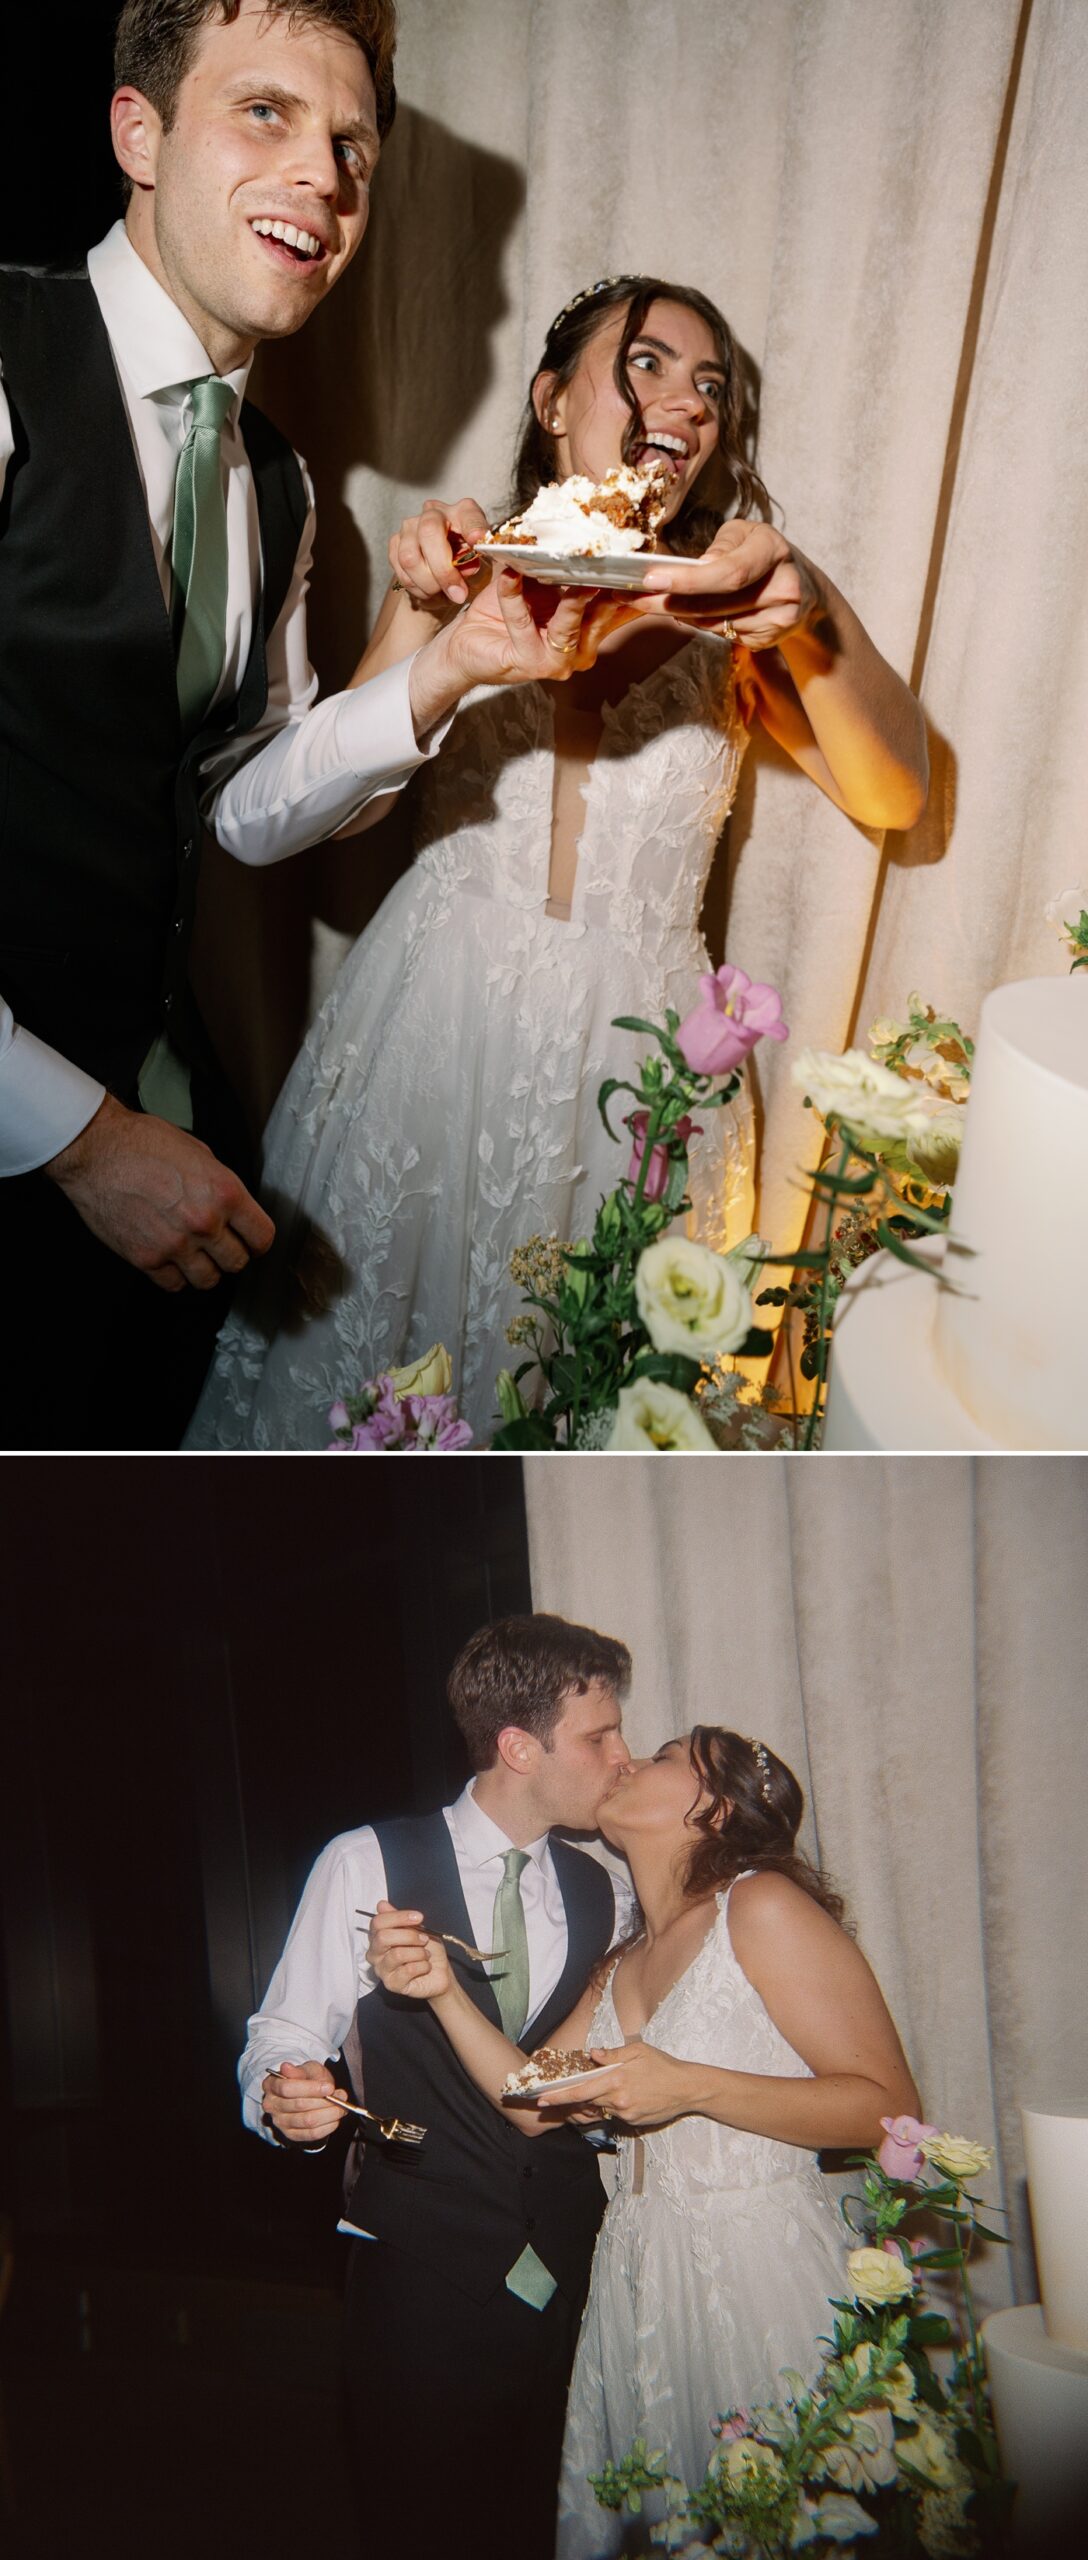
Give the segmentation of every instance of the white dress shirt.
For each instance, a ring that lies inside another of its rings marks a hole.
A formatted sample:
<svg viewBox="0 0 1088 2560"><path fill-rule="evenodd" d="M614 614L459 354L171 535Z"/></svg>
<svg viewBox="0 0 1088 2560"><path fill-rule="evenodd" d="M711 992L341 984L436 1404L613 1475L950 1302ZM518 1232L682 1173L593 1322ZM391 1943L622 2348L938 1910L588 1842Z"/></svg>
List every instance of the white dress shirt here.
<svg viewBox="0 0 1088 2560"><path fill-rule="evenodd" d="M305 607L314 537L313 491L303 464L308 513L287 598L267 642L268 703L257 729L218 748L202 763L204 821L233 856L251 865L267 865L326 838L379 794L400 789L417 767L437 751L450 723L436 727L422 750L415 736L409 701L409 659L358 688L315 701L318 681L308 659ZM134 249L122 221L88 255L88 274L106 326L140 471L164 598L169 607L175 473L190 421L189 381L215 370L189 322ZM0 993L0 1176L20 1174L50 1160L85 1127L103 1099L103 1086L15 1022ZM218 696L236 690L245 670L260 590L261 565L256 493L237 417L249 371L248 363L227 376L239 397L221 438L227 503L228 565L226 656ZM0 496L13 443L9 406L0 380Z"/></svg>
<svg viewBox="0 0 1088 2560"><path fill-rule="evenodd" d="M364 1956L370 1922L359 1919L359 1909L374 1912L387 1893L384 1864L373 1827L367 1826L335 1837L322 1852L311 1871L281 1957L260 2010L249 2021L246 2047L239 2065L245 2124L272 2141L276 2137L262 2122L262 2082L284 2062L325 2061L340 2052L360 1997L375 1989L375 1979ZM512 1842L476 1801L473 1781L445 1814L468 1912L470 1938L481 1948L491 1947L496 1896L503 1879L503 1860ZM560 1980L568 1951L565 1911L547 1834L529 1845L520 1881L529 1953L530 1990L527 2026L540 2014ZM630 1879L609 1865L617 1906L612 1941L626 1932L636 1907Z"/></svg>

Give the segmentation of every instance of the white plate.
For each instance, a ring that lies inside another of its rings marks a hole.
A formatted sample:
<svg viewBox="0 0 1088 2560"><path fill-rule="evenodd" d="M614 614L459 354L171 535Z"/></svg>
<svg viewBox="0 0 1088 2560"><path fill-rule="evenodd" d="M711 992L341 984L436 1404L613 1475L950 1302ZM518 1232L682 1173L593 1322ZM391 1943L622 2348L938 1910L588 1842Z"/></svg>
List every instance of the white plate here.
<svg viewBox="0 0 1088 2560"><path fill-rule="evenodd" d="M603 2066L591 2066L588 2070L551 2079L528 2088L513 2090L504 2090L502 2094L509 2101L526 2101L535 2103L541 2097L552 2092L582 2085L586 2080L596 2081Z"/></svg>
<svg viewBox="0 0 1088 2560"><path fill-rule="evenodd" d="M475 545L479 556L516 568L520 574L549 583L559 582L588 587L636 589L642 587L648 568L662 565L668 555L649 551L638 553L604 555L561 555L540 550L525 544L501 544L483 541Z"/></svg>

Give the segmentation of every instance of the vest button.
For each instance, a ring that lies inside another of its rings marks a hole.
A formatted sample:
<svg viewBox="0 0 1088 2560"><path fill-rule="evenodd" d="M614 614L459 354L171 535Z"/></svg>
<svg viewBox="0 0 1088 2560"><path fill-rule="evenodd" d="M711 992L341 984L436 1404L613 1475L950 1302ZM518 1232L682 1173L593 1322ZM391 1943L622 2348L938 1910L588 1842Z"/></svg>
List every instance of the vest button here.
<svg viewBox="0 0 1088 2560"><path fill-rule="evenodd" d="M193 851L193 839L190 837L183 842L181 849L183 860L187 861L191 858Z"/></svg>
<svg viewBox="0 0 1088 2560"><path fill-rule="evenodd" d="M168 993L163 998L163 1010L167 1012L172 1009L174 999L172 995Z"/></svg>
<svg viewBox="0 0 1088 2560"><path fill-rule="evenodd" d="M528 2179L532 2177L534 2173L531 2166L524 2166L522 2173L524 2178Z"/></svg>
<svg viewBox="0 0 1088 2560"><path fill-rule="evenodd" d="M183 927L183 919L179 917L174 920L172 929L175 935L181 934Z"/></svg>

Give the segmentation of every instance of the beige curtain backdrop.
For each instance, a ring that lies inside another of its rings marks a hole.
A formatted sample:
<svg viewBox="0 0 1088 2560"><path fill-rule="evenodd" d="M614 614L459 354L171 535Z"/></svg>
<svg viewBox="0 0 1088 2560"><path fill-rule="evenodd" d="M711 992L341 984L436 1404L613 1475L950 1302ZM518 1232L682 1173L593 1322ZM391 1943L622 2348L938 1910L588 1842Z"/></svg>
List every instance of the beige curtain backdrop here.
<svg viewBox="0 0 1088 2560"><path fill-rule="evenodd" d="M261 358L254 389L312 462L320 501L312 606L316 661L326 688L345 681L383 595L387 536L427 493L503 504L521 403L551 314L578 287L617 270L647 269L699 284L724 306L761 379L759 456L786 530L843 586L889 659L919 687L930 723L933 785L928 813L908 837L881 838L848 822L775 751L753 752L709 903L712 943L782 990L793 1041L759 1058L765 1116L760 1228L784 1246L798 1235L804 1205L794 1177L811 1144L788 1070L802 1043L838 1048L917 989L973 1027L988 987L1062 964L1042 911L1048 896L1088 872L1082 816L1088 784L1088 478L1082 462L1088 367L1088 11L1083 0L593 0L400 0L399 116L376 179L370 232L354 269L303 335ZM263 1112L336 961L405 856L396 827L255 881L214 863L204 933L212 1010L255 1111ZM312 979L308 916L319 922Z"/></svg>
<svg viewBox="0 0 1088 2560"><path fill-rule="evenodd" d="M1088 1817L1088 1460L835 1458L814 1471L783 1456L722 1459L703 1469L663 1467L656 1458L536 1457L525 1463L534 1604L622 1635L634 1650L635 1682L625 1730L639 1755L702 1720L762 1736L795 1769L809 1800L805 1844L838 1878L899 2027L931 2122L997 2144L996 2174L984 2191L1009 2207L1015 2255L993 2248L980 2261L980 2293L988 2307L1036 2292L1024 2202L1020 2103L1088 2108L1084 1854Z"/></svg>

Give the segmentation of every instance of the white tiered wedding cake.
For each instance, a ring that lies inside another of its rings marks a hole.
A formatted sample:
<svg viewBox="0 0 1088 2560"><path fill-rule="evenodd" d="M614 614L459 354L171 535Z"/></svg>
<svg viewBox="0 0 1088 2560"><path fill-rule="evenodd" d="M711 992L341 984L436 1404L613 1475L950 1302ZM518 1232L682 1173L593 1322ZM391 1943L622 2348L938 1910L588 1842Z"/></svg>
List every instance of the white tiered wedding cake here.
<svg viewBox="0 0 1088 2560"><path fill-rule="evenodd" d="M997 989L983 1003L948 1241L927 1252L953 1286L911 1270L884 1251L863 1264L843 1293L836 1313L824 1450L1063 1450L1088 1448L1088 979L1087 972L1065 978L1024 980Z"/></svg>

